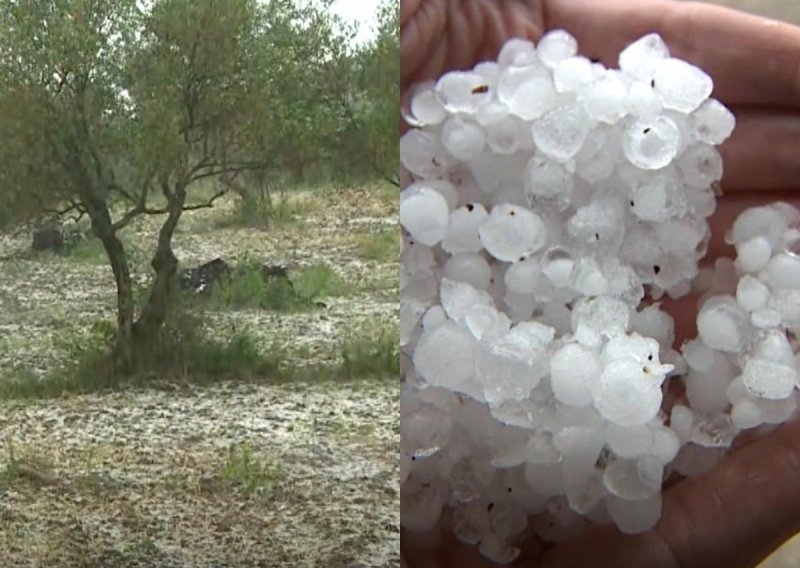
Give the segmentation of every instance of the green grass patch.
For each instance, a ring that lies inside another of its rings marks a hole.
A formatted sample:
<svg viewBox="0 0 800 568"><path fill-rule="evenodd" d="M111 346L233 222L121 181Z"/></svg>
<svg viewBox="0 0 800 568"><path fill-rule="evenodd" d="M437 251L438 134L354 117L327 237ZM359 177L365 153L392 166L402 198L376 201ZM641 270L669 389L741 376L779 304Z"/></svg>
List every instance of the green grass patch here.
<svg viewBox="0 0 800 568"><path fill-rule="evenodd" d="M294 312L308 310L327 297L343 295L349 291L343 280L328 265L320 264L299 270L288 277L274 277L264 278L261 265L247 260L238 266L230 277L213 288L210 300L211 307L218 309L263 309L280 312Z"/></svg>
<svg viewBox="0 0 800 568"><path fill-rule="evenodd" d="M60 249L38 252L31 249L24 252L22 257L31 259L39 257L63 259L79 263L100 266L109 264L108 256L102 243L91 231L90 226L84 221L76 225L68 225L63 228L64 243ZM124 247L130 269L144 269L148 270L152 252L142 248L135 235L129 232L122 231L117 235Z"/></svg>
<svg viewBox="0 0 800 568"><path fill-rule="evenodd" d="M230 308L235 309L260 308L283 312L297 311L306 307L304 302L295 292L290 281L285 278L264 278L262 274L262 268L259 264L247 262L235 268L231 277L221 282L212 289L211 298L211 306L220 309Z"/></svg>
<svg viewBox="0 0 800 568"><path fill-rule="evenodd" d="M289 279L278 277L263 278L262 268L259 264L247 262L237 267L229 278L221 282L212 289L210 301L211 307L219 309L265 309L280 312L291 312L304 310L309 307L308 300L298 295Z"/></svg>
<svg viewBox="0 0 800 568"><path fill-rule="evenodd" d="M16 450L12 439L9 435L7 439L7 461L4 468L0 472L0 484L8 486L23 482L27 482L39 486L56 484L57 480L56 476L52 473L54 468L53 463L44 456L39 453L27 448Z"/></svg>
<svg viewBox="0 0 800 568"><path fill-rule="evenodd" d="M286 477L286 473L280 463L276 458L258 453L250 443L245 442L240 444L231 446L228 450L227 455L219 470L219 477L226 488L241 491L248 494L268 492Z"/></svg>
<svg viewBox="0 0 800 568"><path fill-rule="evenodd" d="M0 399L20 399L57 397L70 393L87 393L133 386L169 384L171 387L190 384L207 384L226 380L255 381L279 379L284 372L286 352L279 348L273 347L265 351L259 347L259 341L246 328L227 340L212 338L202 331L202 323L197 315L183 313L173 315L158 335L147 342L136 344L133 350L133 368L122 370L114 353L114 323L107 321L99 321L89 329L80 329L62 334L56 346L64 355L64 365L42 378L29 372L18 371L0 380Z"/></svg>
<svg viewBox="0 0 800 568"><path fill-rule="evenodd" d="M346 335L340 347L341 363L334 373L337 378L350 380L355 379L391 377L397 378L400 372L399 351L399 329L395 326L366 325L361 327L359 332Z"/></svg>
<svg viewBox="0 0 800 568"><path fill-rule="evenodd" d="M359 256L364 259L382 263L398 262L400 251L400 244L398 232L394 229L383 229L377 232L361 233L356 236L356 248Z"/></svg>
<svg viewBox="0 0 800 568"><path fill-rule="evenodd" d="M327 297L333 297L345 295L349 291L348 287L335 271L325 264L317 264L301 270L292 277L294 287L300 297L312 302L321 300Z"/></svg>

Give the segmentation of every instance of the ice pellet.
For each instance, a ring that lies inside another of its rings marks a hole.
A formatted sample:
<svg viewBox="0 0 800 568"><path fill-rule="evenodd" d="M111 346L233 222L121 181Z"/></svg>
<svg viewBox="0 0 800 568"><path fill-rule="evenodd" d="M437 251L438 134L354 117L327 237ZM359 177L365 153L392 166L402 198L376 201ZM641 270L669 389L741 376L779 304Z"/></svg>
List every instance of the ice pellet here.
<svg viewBox="0 0 800 568"><path fill-rule="evenodd" d="M537 55L544 65L552 69L556 68L559 63L575 55L578 48L576 39L566 31L562 30L553 30L546 33L541 39L537 47Z"/></svg>
<svg viewBox="0 0 800 568"><path fill-rule="evenodd" d="M482 88L486 86L486 80L482 75L472 72L452 72L442 76L436 86L436 92L446 111L450 113L464 113L468 114L475 113L481 105L490 99L492 94Z"/></svg>
<svg viewBox="0 0 800 568"><path fill-rule="evenodd" d="M417 370L431 385L445 387L456 391L461 384L470 379L474 373L473 339L461 328L454 323L448 322L423 333L414 354L414 365Z"/></svg>
<svg viewBox="0 0 800 568"><path fill-rule="evenodd" d="M402 191L400 203L400 222L416 241L428 246L433 246L440 242L446 235L449 217L449 210L446 200L442 195L431 188L423 185L416 185Z"/></svg>
<svg viewBox="0 0 800 568"><path fill-rule="evenodd" d="M546 241L547 235L546 228L540 217L535 213L525 208L509 204L502 204L494 207L479 229L480 239L487 251L498 260L509 262L523 259L540 249Z"/></svg>
<svg viewBox="0 0 800 568"><path fill-rule="evenodd" d="M412 116L422 125L434 125L442 122L446 118L447 114L435 91L433 86L425 86L415 92L411 99L411 103L410 108Z"/></svg>
<svg viewBox="0 0 800 568"><path fill-rule="evenodd" d="M623 149L625 157L634 165L644 170L656 170L668 165L677 154L680 134L673 120L664 116L660 116L652 119L638 119L625 129L623 140Z"/></svg>
<svg viewBox="0 0 800 568"><path fill-rule="evenodd" d="M479 252L483 247L479 237L479 228L489 214L481 203L469 203L451 212L449 218L448 229L441 247L450 254L457 254L463 252Z"/></svg>
<svg viewBox="0 0 800 568"><path fill-rule="evenodd" d="M717 100L712 98L707 100L693 113L692 117L694 129L693 131L696 139L709 144L718 145L725 141L732 134L735 124L735 119L733 113Z"/></svg>
<svg viewBox="0 0 800 568"><path fill-rule="evenodd" d="M578 56L564 59L559 62L554 71L554 85L557 91L561 93L576 91L593 80L593 78L590 60L584 57Z"/></svg>
<svg viewBox="0 0 800 568"><path fill-rule="evenodd" d="M670 56L669 48L658 34L650 33L633 42L620 52L619 59L619 68L632 76L649 82L653 76L658 62Z"/></svg>
<svg viewBox="0 0 800 568"><path fill-rule="evenodd" d="M770 291L768 287L760 280L748 274L742 277L739 281L736 292L737 303L746 310L753 311L765 306L769 298Z"/></svg>
<svg viewBox="0 0 800 568"><path fill-rule="evenodd" d="M478 154L482 149L486 140L486 134L483 128L479 124L468 122L458 117L452 117L445 122L442 133L444 146L451 155L460 160L465 161Z"/></svg>
<svg viewBox="0 0 800 568"><path fill-rule="evenodd" d="M550 366L550 373L551 387L556 398L562 403L577 406L585 406L592 403L592 385L598 380L602 370L602 363L594 351L578 344L571 343L565 345L551 355Z"/></svg>
<svg viewBox="0 0 800 568"><path fill-rule="evenodd" d="M596 407L604 418L620 426L631 426L643 424L655 417L660 408L662 397L660 386L663 377L654 376L644 371L640 364L630 361L615 361L606 365L593 390L593 399Z"/></svg>
<svg viewBox="0 0 800 568"><path fill-rule="evenodd" d="M714 349L731 352L739 351L749 336L748 316L732 297L720 296L707 301L701 309L697 317L697 325L700 336L705 344Z"/></svg>
<svg viewBox="0 0 800 568"><path fill-rule="evenodd" d="M688 113L694 111L711 93L713 86L711 78L704 72L698 68L684 61L673 58L659 60L655 65L653 78L655 83L654 87L661 97L665 107Z"/></svg>
<svg viewBox="0 0 800 568"><path fill-rule="evenodd" d="M587 116L583 109L576 105L559 107L548 112L539 120L535 122L532 128L533 139L538 149L546 155L560 162L564 162L574 157L580 149L586 139L589 128L587 121Z"/></svg>

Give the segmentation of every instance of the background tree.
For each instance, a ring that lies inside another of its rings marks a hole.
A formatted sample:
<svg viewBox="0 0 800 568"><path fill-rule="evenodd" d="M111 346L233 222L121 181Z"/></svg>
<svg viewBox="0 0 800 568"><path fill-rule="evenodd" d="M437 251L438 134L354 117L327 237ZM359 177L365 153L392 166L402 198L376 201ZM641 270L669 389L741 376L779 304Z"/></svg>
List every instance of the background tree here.
<svg viewBox="0 0 800 568"><path fill-rule="evenodd" d="M377 32L374 38L365 45L349 54L341 61L337 75L340 79L338 85L339 101L343 114L341 137L337 159L350 170L369 176L379 176L399 188L399 157L397 141L399 137L398 113L400 60L399 49L399 3L392 0L383 0L379 7Z"/></svg>

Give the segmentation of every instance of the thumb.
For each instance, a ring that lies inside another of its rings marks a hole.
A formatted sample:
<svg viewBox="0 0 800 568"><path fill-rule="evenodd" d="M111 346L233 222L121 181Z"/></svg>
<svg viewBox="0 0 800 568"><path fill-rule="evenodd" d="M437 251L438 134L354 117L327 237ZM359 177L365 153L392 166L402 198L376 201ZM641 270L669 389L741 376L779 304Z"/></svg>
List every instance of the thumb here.
<svg viewBox="0 0 800 568"><path fill-rule="evenodd" d="M800 421L794 420L759 440L753 442L724 459L718 467L704 475L679 483L665 495L663 520L655 530L671 550L678 565L687 567L720 565L731 568L754 566L800 529Z"/></svg>
<svg viewBox="0 0 800 568"><path fill-rule="evenodd" d="M800 421L795 420L782 426L761 439L752 442L726 457L712 470L703 475L683 480L665 492L661 519L654 529L640 535L623 535L613 527L600 527L587 531L568 546L550 548L542 559L542 566L557 568L586 565L589 559L602 559L602 566L621 568L646 566L654 568L701 568L721 566L728 568L752 568L800 529Z"/></svg>

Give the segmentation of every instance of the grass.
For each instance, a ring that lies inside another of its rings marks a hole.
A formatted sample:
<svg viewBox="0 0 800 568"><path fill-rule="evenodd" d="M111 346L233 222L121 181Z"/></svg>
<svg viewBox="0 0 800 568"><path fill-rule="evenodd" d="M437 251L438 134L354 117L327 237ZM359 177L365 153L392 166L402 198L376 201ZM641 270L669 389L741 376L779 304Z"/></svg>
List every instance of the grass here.
<svg viewBox="0 0 800 568"><path fill-rule="evenodd" d="M108 259L104 248L100 240L95 237L93 237L86 240L78 242L74 246L66 248L63 252L59 253L62 256L83 263L97 265L102 265L108 263Z"/></svg>
<svg viewBox="0 0 800 568"><path fill-rule="evenodd" d="M248 494L268 492L287 476L278 459L267 455L260 455L249 442L245 442L240 444L231 446L228 450L226 458L219 469L219 476L225 487L229 489L238 490Z"/></svg>
<svg viewBox="0 0 800 568"><path fill-rule="evenodd" d="M197 316L186 316L184 320L167 325L158 341L134 353L136 366L130 373L123 373L116 367L110 352L114 326L107 321L97 323L91 329L65 333L56 346L64 353L67 363L42 378L23 368L6 374L0 381L0 400L51 398L73 393L86 393L140 386L207 384L225 381L246 382L324 381L329 380L351 381L396 378L399 374L399 333L396 327L375 323L360 324L358 330L345 335L328 359L334 362L294 368L289 362L310 359L306 348L283 348L277 341L264 349L249 330L240 331L227 341L212 339L195 330L199 329Z"/></svg>
<svg viewBox="0 0 800 568"><path fill-rule="evenodd" d="M101 468L102 462L102 450L98 445L91 444L81 450L81 465L80 470L75 479L75 484L77 488L93 493L97 494L107 487L108 481L103 477Z"/></svg>
<svg viewBox="0 0 800 568"><path fill-rule="evenodd" d="M197 329L185 321L178 325L174 323L167 326L159 340L135 353L136 367L129 373L123 373L115 366L110 350L113 327L110 322L100 322L89 330L64 334L57 346L65 355L67 362L59 369L41 377L25 369L18 369L0 379L0 400L52 398L72 393L86 393L141 386L208 384L224 381L244 382L285 381L366 380L397 377L399 373L399 332L392 326L369 324L359 326L359 331L346 335L336 349L336 362L297 368L290 365L289 361L309 359L300 347L293 351L277 344L262 348L253 334L247 330L240 331L228 341L211 339L188 329Z"/></svg>
<svg viewBox="0 0 800 568"><path fill-rule="evenodd" d="M87 223L81 223L64 227L63 231L65 243L60 250L51 250L42 252L28 251L22 256L25 258L35 258L40 255L47 257L59 258L78 263L98 266L109 265L108 257L101 241L93 235ZM126 252L128 262L131 267L146 267L150 261L150 253L142 248L132 233L123 231L117 235L122 242Z"/></svg>
<svg viewBox="0 0 800 568"><path fill-rule="evenodd" d="M318 302L327 297L343 295L349 290L340 277L327 265L319 264L300 270L286 278L278 277L263 278L260 264L246 261L235 269L232 277L214 288L211 295L211 306L217 309L265 309L278 312L295 312L310 309Z"/></svg>
<svg viewBox="0 0 800 568"><path fill-rule="evenodd" d="M399 257L399 237L396 229L383 229L377 232L361 233L356 236L356 249L359 256L364 259L382 263L387 263L396 262Z"/></svg>
<svg viewBox="0 0 800 568"><path fill-rule="evenodd" d="M304 304L292 288L291 282L284 278L263 278L260 265L248 262L237 267L234 271L231 278L225 280L213 288L211 295L211 306L220 309L230 308L235 309L260 308L283 312L295 311L304 308Z"/></svg>
<svg viewBox="0 0 800 568"><path fill-rule="evenodd" d="M228 341L214 340L172 324L165 329L161 338L146 350L135 353L136 367L129 373L120 373L110 355L110 321L95 325L90 331L68 333L58 344L68 360L61 368L41 378L25 368L7 374L0 381L0 400L52 398L72 393L86 393L141 386L208 384L224 381L246 382L285 381L366 380L397 377L399 373L399 333L394 327L370 324L360 326L359 331L346 335L336 349L336 362L297 368L290 365L290 361L308 359L301 348L292 351L275 343L264 350L249 330L240 331Z"/></svg>
<svg viewBox="0 0 800 568"><path fill-rule="evenodd" d="M320 263L303 269L296 274L292 279L295 289L300 297L312 302L321 300L327 297L333 297L345 295L349 291L348 287L335 271L325 264Z"/></svg>
<svg viewBox="0 0 800 568"><path fill-rule="evenodd" d="M248 194L236 199L231 215L220 219L218 223L218 228L241 228L274 229L288 226L295 223L316 206L313 201L300 199L293 195L281 191L277 196Z"/></svg>
<svg viewBox="0 0 800 568"><path fill-rule="evenodd" d="M41 378L27 370L18 370L0 380L0 399L24 399L57 397L67 393L88 393L129 386L161 384L164 380L176 384L205 384L228 380L254 381L280 377L283 371L286 353L277 347L265 351L259 348L258 342L249 330L242 330L228 341L212 339L200 332L199 318L183 314L168 323L155 341L137 347L134 351L134 368L124 372L120 370L112 353L114 327L109 321L100 321L88 330L74 330L62 335L56 346L65 355L62 367Z"/></svg>
<svg viewBox="0 0 800 568"><path fill-rule="evenodd" d="M6 486L11 486L17 483L28 482L38 485L50 485L55 483L56 478L52 473L55 465L43 455L25 447L20 451L16 450L10 435L7 440L8 460L5 467L0 475L0 483Z"/></svg>
<svg viewBox="0 0 800 568"><path fill-rule="evenodd" d="M337 439L342 442L349 443L366 440L375 437L376 428L374 424L370 423L354 423L353 421L343 418L339 418L331 423L331 431Z"/></svg>
<svg viewBox="0 0 800 568"><path fill-rule="evenodd" d="M357 379L387 377L397 378L400 372L399 353L399 330L394 326L368 325L360 328L359 332L350 334L346 336L340 348L341 362L336 372L337 378L350 380Z"/></svg>

